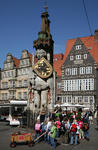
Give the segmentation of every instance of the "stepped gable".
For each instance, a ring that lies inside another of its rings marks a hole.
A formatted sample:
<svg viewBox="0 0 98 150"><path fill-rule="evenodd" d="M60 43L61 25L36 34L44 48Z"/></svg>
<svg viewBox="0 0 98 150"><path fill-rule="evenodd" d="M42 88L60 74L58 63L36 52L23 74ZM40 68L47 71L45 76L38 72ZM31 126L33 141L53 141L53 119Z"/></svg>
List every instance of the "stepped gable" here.
<svg viewBox="0 0 98 150"><path fill-rule="evenodd" d="M87 37L80 37L80 40L83 42L87 49L90 53L91 55L94 59L97 64L98 62L98 41L95 41L95 36L89 36ZM71 39L67 40L67 45L65 51L63 62L64 63L67 57L73 46L77 39L76 37L75 39Z"/></svg>

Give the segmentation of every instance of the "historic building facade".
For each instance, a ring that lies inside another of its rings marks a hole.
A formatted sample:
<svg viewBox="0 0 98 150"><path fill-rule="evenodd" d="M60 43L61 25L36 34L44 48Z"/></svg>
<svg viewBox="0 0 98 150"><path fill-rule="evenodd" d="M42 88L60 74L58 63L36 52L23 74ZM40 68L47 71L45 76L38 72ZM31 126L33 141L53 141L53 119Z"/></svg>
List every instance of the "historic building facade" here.
<svg viewBox="0 0 98 150"><path fill-rule="evenodd" d="M31 55L28 51L29 50L23 50L21 56L21 58L19 59L16 58L9 53L7 54L6 59L4 63L4 68L0 70L0 105L3 106L10 106L14 108L16 107L19 108L24 108L24 102L27 102L28 100L29 99L32 103L32 98L30 99L29 95L29 91L30 83L32 79L32 76L34 76L34 73L32 71L32 67L37 61L37 59L35 55L33 59L32 53ZM53 57L54 58L53 60L54 64L53 62L54 67L53 67L56 72L58 71L58 68L55 66L58 66L58 58L63 54L54 54Z"/></svg>
<svg viewBox="0 0 98 150"><path fill-rule="evenodd" d="M28 92L29 76L29 72L32 71L32 65L31 60L32 62L32 56L27 50L23 50L22 53L21 59L14 58L9 52L6 57L6 61L4 63L4 67L1 71L0 89L0 102L1 106L5 107L14 108L18 109L16 108L24 109L24 101L26 102L25 105L25 107L28 99Z"/></svg>
<svg viewBox="0 0 98 150"><path fill-rule="evenodd" d="M98 63L98 30L96 30L94 36L85 37L81 38L72 39L67 41L67 45L62 65L62 76L61 74L62 91L59 93L58 98L62 103L79 104L83 104L93 110L94 110L96 104L98 100L97 97L98 90L96 89L98 88L97 81L97 68L96 70Z"/></svg>
<svg viewBox="0 0 98 150"><path fill-rule="evenodd" d="M8 54L6 58L6 61L4 63L4 67L2 71L1 69L1 81L0 92L1 92L0 96L0 100L2 100L2 103L8 103L9 101L10 100L15 98L16 91L15 86L16 79L16 75L17 69L16 71L17 65L16 66L15 61L16 59L18 63L18 59L14 58L11 54Z"/></svg>

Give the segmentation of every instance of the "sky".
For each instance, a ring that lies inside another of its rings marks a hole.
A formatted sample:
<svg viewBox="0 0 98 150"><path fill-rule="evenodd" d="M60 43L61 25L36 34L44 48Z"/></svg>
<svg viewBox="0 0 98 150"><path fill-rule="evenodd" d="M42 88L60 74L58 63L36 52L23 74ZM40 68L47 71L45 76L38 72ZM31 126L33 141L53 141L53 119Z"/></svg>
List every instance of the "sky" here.
<svg viewBox="0 0 98 150"><path fill-rule="evenodd" d="M22 53L22 50L27 49L31 54L33 51L33 41L36 40L38 36L38 32L40 31L41 27L41 14L44 10L44 0L0 0L0 61L0 68L3 68L4 61L6 60L6 56L9 52L10 53L15 57L20 58ZM80 37L90 36L91 35L87 21L83 5L83 0L47 0L47 1L49 17L50 22L51 20L50 29L54 43L54 53L65 53L66 45L67 40L75 38ZM95 31L93 30L98 29L98 0L84 0L92 32L93 35Z"/></svg>

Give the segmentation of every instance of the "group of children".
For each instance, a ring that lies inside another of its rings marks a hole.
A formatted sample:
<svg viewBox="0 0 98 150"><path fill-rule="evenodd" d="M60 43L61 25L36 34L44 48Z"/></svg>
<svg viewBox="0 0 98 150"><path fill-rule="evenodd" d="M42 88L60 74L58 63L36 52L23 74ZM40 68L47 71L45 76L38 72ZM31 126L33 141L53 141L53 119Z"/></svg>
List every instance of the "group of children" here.
<svg viewBox="0 0 98 150"><path fill-rule="evenodd" d="M36 142L40 142L38 141L43 140L52 146L53 149L57 148L56 147L57 141L61 140L62 138L62 142L65 144L73 144L77 145L80 140L85 138L85 139L89 140L89 113L86 112L84 115L80 112L73 112L71 113L69 112L64 114L60 113L55 114L55 118L48 118L43 121L45 122L41 122L38 119L35 125L35 139L41 135L43 134L43 136Z"/></svg>

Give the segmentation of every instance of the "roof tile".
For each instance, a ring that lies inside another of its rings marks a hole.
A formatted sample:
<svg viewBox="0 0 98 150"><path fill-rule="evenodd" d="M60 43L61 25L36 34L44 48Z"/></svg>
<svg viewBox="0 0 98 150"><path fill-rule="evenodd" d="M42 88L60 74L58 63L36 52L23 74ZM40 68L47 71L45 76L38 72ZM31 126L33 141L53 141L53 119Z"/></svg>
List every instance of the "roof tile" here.
<svg viewBox="0 0 98 150"><path fill-rule="evenodd" d="M80 38L80 39L84 44L92 56L96 62L97 64L98 62L98 40L97 42L93 39L95 39L94 36L90 36L88 37L84 37ZM64 60L65 61L73 46L77 39L78 38L74 39L67 40L67 44L64 56L63 62L64 64Z"/></svg>

